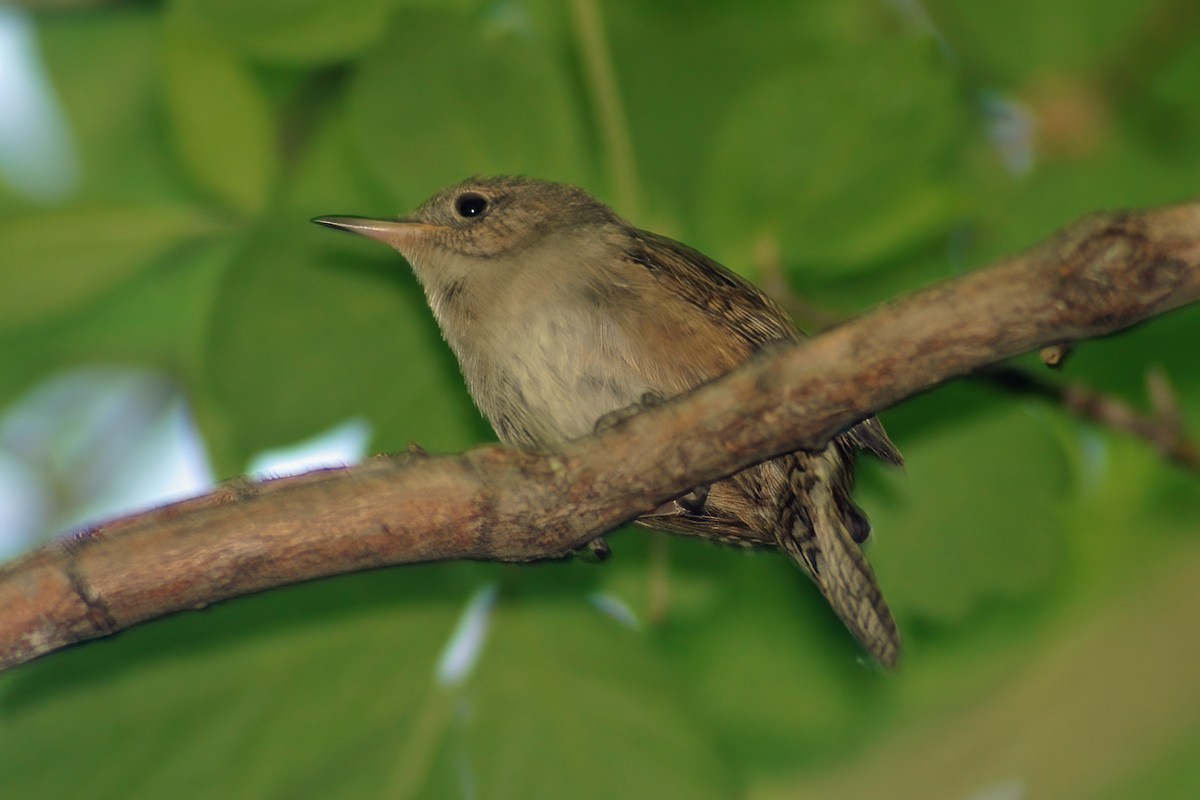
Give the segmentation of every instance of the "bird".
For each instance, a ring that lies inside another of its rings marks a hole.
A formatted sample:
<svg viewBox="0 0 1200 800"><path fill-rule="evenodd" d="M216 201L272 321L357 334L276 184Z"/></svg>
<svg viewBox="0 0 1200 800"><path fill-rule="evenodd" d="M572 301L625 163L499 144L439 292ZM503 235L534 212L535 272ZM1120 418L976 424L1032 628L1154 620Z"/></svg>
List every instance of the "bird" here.
<svg viewBox="0 0 1200 800"><path fill-rule="evenodd" d="M407 216L392 218L321 216L311 221L389 244L409 262L444 337L458 361L470 395L503 444L549 452L594 431L605 419L681 394L732 371L765 348L805 337L781 306L743 278L697 250L665 236L639 229L581 188L531 177L473 177L438 192ZM639 526L751 547L778 548L797 563L863 648L887 669L896 666L902 646L897 626L861 545L871 532L867 516L851 499L856 451L866 451L893 465L904 461L877 418L869 417L840 434L822 449L794 451L747 468L671 502L636 520Z"/></svg>

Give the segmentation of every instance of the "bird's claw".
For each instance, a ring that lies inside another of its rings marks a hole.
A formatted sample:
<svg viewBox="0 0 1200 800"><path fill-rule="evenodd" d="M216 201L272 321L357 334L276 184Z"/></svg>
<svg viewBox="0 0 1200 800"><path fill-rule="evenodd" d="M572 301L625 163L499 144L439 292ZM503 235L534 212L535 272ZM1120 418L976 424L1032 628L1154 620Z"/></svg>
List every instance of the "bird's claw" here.
<svg viewBox="0 0 1200 800"><path fill-rule="evenodd" d="M652 392L644 392L639 400L627 406L606 413L597 420L594 426L594 432L599 432L607 430L628 419L646 410L665 404L666 398L659 394Z"/></svg>
<svg viewBox="0 0 1200 800"><path fill-rule="evenodd" d="M575 551L576 555L586 562L593 563L604 563L611 555L611 548L603 537L598 537L589 541L582 547Z"/></svg>
<svg viewBox="0 0 1200 800"><path fill-rule="evenodd" d="M700 513L704 511L705 506L709 493L710 485L702 485L696 487L689 492L675 499L675 502L686 511L693 513Z"/></svg>

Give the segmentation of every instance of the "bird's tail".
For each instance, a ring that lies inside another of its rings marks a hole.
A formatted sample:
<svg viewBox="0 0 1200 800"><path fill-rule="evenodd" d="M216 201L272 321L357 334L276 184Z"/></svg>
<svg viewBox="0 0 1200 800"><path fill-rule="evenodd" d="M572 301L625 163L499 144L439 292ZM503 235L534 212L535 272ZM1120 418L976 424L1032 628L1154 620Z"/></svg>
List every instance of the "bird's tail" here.
<svg viewBox="0 0 1200 800"><path fill-rule="evenodd" d="M818 586L834 610L866 650L886 668L896 666L900 650L899 632L870 565L858 544L869 529L862 513L849 498L853 467L850 454L836 444L831 444L823 452L803 454L797 459L799 468L792 472L793 491L801 511L779 534L779 546L798 561Z"/></svg>

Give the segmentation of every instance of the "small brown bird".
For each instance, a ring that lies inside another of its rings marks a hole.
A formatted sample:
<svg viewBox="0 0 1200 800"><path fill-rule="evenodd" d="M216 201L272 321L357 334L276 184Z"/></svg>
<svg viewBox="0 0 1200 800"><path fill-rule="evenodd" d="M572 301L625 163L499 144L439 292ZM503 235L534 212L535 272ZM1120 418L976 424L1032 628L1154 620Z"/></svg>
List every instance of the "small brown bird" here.
<svg viewBox="0 0 1200 800"><path fill-rule="evenodd" d="M391 244L410 262L445 337L457 357L472 397L503 442L520 447L550 449L591 432L602 417L638 405L645 396L670 398L735 369L766 344L802 337L785 312L755 287L697 251L671 239L635 228L581 189L545 181L508 177L471 179L439 192L407 218L320 217L313 221ZM897 628L860 546L871 530L865 515L850 499L855 449L864 449L896 465L902 458L875 417L848 430L820 451L798 451L749 468L638 519L639 525L738 544L781 548L800 564L853 634L883 666L895 665L901 647Z"/></svg>

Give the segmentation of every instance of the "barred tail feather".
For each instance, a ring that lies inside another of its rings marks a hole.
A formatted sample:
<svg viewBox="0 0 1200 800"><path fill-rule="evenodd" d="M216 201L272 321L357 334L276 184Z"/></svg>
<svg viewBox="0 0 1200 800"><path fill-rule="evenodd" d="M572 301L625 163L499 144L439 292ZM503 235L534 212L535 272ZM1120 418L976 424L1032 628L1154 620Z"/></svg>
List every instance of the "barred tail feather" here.
<svg viewBox="0 0 1200 800"><path fill-rule="evenodd" d="M847 524L848 515L857 512L838 488L848 467L835 446L820 453L809 454L794 479L803 485L797 487L796 498L802 509L787 530L779 530L780 546L805 568L840 618L867 651L886 668L895 667L899 657L901 637L870 565Z"/></svg>

